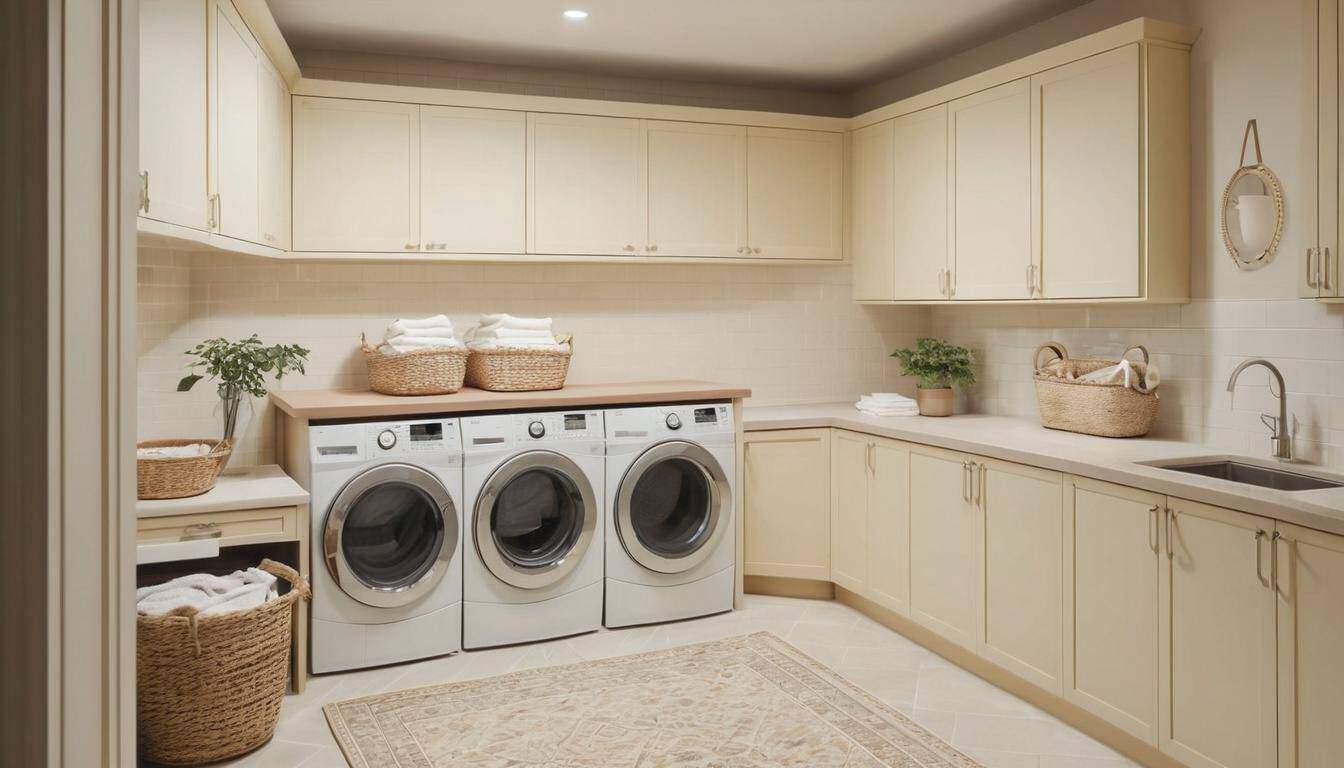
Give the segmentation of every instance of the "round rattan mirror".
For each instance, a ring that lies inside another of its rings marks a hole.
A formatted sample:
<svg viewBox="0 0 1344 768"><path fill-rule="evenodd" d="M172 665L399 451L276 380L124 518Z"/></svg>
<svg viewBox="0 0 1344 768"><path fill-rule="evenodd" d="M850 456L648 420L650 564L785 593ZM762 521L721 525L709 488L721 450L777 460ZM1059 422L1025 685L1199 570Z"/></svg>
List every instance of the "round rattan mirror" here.
<svg viewBox="0 0 1344 768"><path fill-rule="evenodd" d="M1262 161L1256 124L1253 120L1248 123L1242 146L1242 162L1225 187L1220 201L1219 226L1225 248L1238 268L1244 270L1258 269L1272 261L1282 236L1284 224L1284 197L1282 185L1274 173ZM1249 165L1244 163L1247 140L1254 137L1255 163Z"/></svg>

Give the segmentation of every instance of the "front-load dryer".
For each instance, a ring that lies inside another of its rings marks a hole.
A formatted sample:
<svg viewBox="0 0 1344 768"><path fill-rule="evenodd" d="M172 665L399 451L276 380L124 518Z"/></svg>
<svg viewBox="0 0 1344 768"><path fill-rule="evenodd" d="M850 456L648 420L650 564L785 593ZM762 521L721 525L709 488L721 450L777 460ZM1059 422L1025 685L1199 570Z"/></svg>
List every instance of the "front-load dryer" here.
<svg viewBox="0 0 1344 768"><path fill-rule="evenodd" d="M607 443L607 535L605 569L605 626L617 627L681 619L728 611L733 607L735 575L734 466L736 432L730 403L697 404L615 409L605 411Z"/></svg>
<svg viewBox="0 0 1344 768"><path fill-rule="evenodd" d="M312 571L311 669L316 673L367 667L451 653L461 649L462 555L462 453L458 420L437 418L374 423L352 423L312 426L309 430L312 552L319 559Z"/></svg>
<svg viewBox="0 0 1344 768"><path fill-rule="evenodd" d="M466 648L504 645L571 635L599 629L602 617L604 470L602 411L574 411L485 415L462 418L467 538L464 556L463 640Z"/></svg>

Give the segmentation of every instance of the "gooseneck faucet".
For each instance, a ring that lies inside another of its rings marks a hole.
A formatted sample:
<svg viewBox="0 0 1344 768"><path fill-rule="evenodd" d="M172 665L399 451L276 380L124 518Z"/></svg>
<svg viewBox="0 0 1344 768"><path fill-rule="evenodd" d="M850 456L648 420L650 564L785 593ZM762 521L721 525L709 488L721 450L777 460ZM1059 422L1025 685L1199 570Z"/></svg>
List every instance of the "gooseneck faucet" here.
<svg viewBox="0 0 1344 768"><path fill-rule="evenodd" d="M1273 433L1272 441L1275 459L1286 462L1292 460L1292 434L1287 412L1287 397L1284 379L1278 368L1266 359L1256 358L1244 361L1233 370L1227 385L1227 392L1234 392L1237 379L1245 369L1257 365L1265 367L1272 375L1278 385L1279 413L1277 418L1265 414L1261 414L1261 420ZM1274 394L1272 386L1270 394Z"/></svg>

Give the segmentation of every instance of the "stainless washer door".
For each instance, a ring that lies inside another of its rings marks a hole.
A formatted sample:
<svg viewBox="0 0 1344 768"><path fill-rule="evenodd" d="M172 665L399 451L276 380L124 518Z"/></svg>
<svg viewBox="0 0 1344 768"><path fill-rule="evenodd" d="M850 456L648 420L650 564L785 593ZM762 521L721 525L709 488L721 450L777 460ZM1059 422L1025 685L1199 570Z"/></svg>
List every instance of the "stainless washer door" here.
<svg viewBox="0 0 1344 768"><path fill-rule="evenodd" d="M650 447L631 464L618 487L615 508L616 529L625 550L636 562L653 571L672 574L686 571L706 561L732 517L725 513L732 502L726 475L718 461L702 446L682 441L668 441Z"/></svg>
<svg viewBox="0 0 1344 768"><path fill-rule="evenodd" d="M340 589L356 600L374 607L398 607L414 602L439 583L448 570L459 536L456 510L449 492L432 473L408 464L390 463L371 468L350 479L337 495L328 512L323 534L323 551L328 570Z"/></svg>
<svg viewBox="0 0 1344 768"><path fill-rule="evenodd" d="M524 589L538 589L559 582L576 568L591 545L598 515L594 491L582 469L570 458L551 451L529 451L505 461L487 479L477 499L474 510L475 543L481 559L493 575L509 585Z"/></svg>

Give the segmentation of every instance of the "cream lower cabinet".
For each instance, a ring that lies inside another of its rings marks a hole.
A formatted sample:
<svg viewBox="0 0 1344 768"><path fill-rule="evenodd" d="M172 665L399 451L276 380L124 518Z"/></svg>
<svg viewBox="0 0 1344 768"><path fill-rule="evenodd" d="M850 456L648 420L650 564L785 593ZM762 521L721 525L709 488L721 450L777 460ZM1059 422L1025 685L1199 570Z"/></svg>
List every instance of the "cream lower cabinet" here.
<svg viewBox="0 0 1344 768"><path fill-rule="evenodd" d="M1170 532L1160 570L1159 657L1159 749L1191 768L1274 768L1277 763L1276 601L1271 586L1272 520L1188 501L1169 499L1167 523Z"/></svg>
<svg viewBox="0 0 1344 768"><path fill-rule="evenodd" d="M909 448L901 442L840 430L833 432L831 462L831 581L898 613L908 614L909 584Z"/></svg>
<svg viewBox="0 0 1344 768"><path fill-rule="evenodd" d="M831 429L800 429L746 433L744 449L744 574L752 576L768 576L826 581L830 579L830 513Z"/></svg>
<svg viewBox="0 0 1344 768"><path fill-rule="evenodd" d="M912 479L909 495L910 535L910 617L932 631L974 652L977 648L984 595L981 554L982 516L973 496L974 462L968 455L922 446L911 446L909 460L909 475Z"/></svg>

